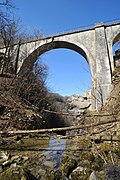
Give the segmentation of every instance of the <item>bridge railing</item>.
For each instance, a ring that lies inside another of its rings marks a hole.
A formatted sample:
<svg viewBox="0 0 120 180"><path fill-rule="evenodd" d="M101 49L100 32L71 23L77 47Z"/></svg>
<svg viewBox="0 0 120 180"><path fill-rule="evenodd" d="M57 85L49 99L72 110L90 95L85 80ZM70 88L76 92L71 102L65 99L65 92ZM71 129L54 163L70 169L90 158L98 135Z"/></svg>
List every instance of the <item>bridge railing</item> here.
<svg viewBox="0 0 120 180"><path fill-rule="evenodd" d="M96 27L101 26L105 25L103 26L108 26L116 24L119 24L120 22L120 18L116 19L108 21L103 22L99 22L85 26L81 26L77 28L75 28L71 30L65 30L61 32L57 32L53 34L51 34L41 37L35 39L35 38L34 36L32 40L32 36L31 39L25 39L20 41L22 42L15 42L14 46L15 45L16 45L20 43L21 44L23 44L27 42L27 43L29 42L33 42L38 41L44 39L50 38L63 35L64 34L74 33L87 30L94 29ZM0 44L0 49L3 49L4 47L3 48Z"/></svg>
<svg viewBox="0 0 120 180"><path fill-rule="evenodd" d="M120 18L117 19L106 21L103 23L108 26L114 24L120 23Z"/></svg>
<svg viewBox="0 0 120 180"><path fill-rule="evenodd" d="M76 32L88 30L92 29L98 26L102 26L103 25L108 26L116 24L119 24L120 22L120 18L116 19L107 21L99 22L92 24L84 26L81 26L77 28L75 28L71 30L68 29L61 32L57 32L54 34L50 35L50 34L44 37L44 38L58 36L62 34L64 34Z"/></svg>

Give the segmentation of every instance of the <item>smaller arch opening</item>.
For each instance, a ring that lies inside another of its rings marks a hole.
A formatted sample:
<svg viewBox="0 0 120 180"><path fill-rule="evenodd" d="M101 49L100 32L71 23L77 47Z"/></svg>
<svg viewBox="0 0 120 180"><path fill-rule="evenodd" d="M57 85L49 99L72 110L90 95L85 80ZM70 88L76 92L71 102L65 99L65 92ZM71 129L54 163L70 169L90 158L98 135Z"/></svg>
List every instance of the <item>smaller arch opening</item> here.
<svg viewBox="0 0 120 180"><path fill-rule="evenodd" d="M113 53L114 65L114 67L120 67L120 33L114 38L113 43L112 49Z"/></svg>

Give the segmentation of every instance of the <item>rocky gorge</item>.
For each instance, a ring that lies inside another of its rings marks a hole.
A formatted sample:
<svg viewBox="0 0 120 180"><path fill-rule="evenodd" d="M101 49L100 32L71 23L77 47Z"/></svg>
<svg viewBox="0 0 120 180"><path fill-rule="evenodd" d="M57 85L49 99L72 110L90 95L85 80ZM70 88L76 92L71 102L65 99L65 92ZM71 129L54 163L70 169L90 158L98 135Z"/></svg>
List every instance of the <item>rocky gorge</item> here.
<svg viewBox="0 0 120 180"><path fill-rule="evenodd" d="M4 112L5 102L4 100L4 106L1 106L1 120L0 143L0 180L7 180L11 179L20 180L40 180L38 179L47 180L60 180L64 179L69 180L107 180L111 179L116 180L120 180L120 131L119 133L120 125L120 108L119 104L120 100L120 69L118 66L114 72L113 79L114 88L109 98L100 111L96 112L92 112L89 110L90 106L90 102L89 95L83 95L83 98L79 95L73 95L69 97L62 97L57 95L53 97L52 102L55 102L55 106L59 105L59 111L63 113L64 120L69 126L63 126L59 128L55 127L47 127L42 133L42 128L37 130L26 129L23 131L11 126L5 126L6 121L9 122L12 116L11 115L16 112L16 120L23 125L22 120L25 116L27 118L33 123L36 117L40 118L40 115L33 109L20 109L22 113L17 110L17 112L12 110L8 106ZM3 123L5 128L1 128ZM43 123L41 115L41 124ZM48 110L52 112L49 108ZM7 118L7 120L3 119Z"/></svg>

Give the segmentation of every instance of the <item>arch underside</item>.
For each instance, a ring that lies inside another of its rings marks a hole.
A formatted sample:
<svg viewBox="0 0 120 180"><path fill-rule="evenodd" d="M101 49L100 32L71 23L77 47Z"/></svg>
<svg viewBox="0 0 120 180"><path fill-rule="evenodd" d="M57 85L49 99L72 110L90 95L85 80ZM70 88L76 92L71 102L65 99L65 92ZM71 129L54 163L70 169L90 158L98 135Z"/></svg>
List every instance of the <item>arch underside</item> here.
<svg viewBox="0 0 120 180"><path fill-rule="evenodd" d="M20 72L25 73L27 70L27 72L32 70L34 62L39 58L39 56L48 51L59 48L65 48L75 51L84 57L87 62L88 62L87 58L87 54L86 53L83 49L72 43L67 42L63 41L52 41L54 42L47 43L39 47L32 52L24 61L20 69Z"/></svg>
<svg viewBox="0 0 120 180"><path fill-rule="evenodd" d="M50 50L60 48L65 48L75 51L81 55L87 60L87 56L83 49L72 43L70 43L63 41L56 41L49 43L42 46L41 47L42 50L42 47L44 52L41 53L43 53Z"/></svg>

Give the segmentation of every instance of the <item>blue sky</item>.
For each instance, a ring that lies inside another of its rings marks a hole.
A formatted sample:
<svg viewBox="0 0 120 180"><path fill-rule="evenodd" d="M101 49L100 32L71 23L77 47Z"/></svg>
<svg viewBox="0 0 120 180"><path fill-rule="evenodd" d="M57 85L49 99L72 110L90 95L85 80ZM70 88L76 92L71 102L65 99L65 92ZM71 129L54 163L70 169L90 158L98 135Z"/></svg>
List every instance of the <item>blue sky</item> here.
<svg viewBox="0 0 120 180"><path fill-rule="evenodd" d="M13 0L13 4L14 3L18 9L16 11L17 16L21 18L21 26L26 28L30 30L31 32L35 29L39 29L44 36L52 35L54 34L72 30L77 29L82 26L87 26L93 24L97 22L103 22L111 20L120 18L120 0ZM67 49L59 49L53 50L48 52L40 57L41 60L48 65L49 73L47 82L48 86L53 92L57 92L63 95L80 94L89 89L91 85L91 76L89 66L86 61L82 56L75 52Z"/></svg>

